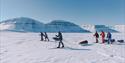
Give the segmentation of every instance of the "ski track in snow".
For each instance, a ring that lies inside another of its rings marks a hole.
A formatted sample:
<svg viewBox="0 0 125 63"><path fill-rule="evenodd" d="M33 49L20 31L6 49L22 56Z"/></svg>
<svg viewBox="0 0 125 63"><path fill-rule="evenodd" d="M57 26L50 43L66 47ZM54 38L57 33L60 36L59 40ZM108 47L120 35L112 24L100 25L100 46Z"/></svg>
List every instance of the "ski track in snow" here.
<svg viewBox="0 0 125 63"><path fill-rule="evenodd" d="M64 40L65 48L57 49L58 42L54 42L54 40L50 39L51 40L50 42L40 41L40 38L39 33L27 33L9 32L0 32L1 37L0 38L0 63L125 63L125 45L119 45L115 44L111 45L105 44L97 44L92 42L95 40L94 37L90 37L93 35L89 33L87 34L83 33L64 33L63 35L65 39ZM84 46L78 45L78 41L79 42L82 40L88 40L91 45ZM50 38L54 37L56 33L50 33L49 35L49 39ZM124 36L121 36L121 38L124 38ZM117 33L116 35L118 35Z"/></svg>

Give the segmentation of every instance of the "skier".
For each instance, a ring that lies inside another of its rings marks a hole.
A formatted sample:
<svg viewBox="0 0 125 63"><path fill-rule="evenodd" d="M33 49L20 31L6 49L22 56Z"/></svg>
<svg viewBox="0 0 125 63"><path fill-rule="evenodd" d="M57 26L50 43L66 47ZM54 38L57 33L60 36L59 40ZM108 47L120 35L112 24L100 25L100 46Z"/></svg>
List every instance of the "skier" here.
<svg viewBox="0 0 125 63"><path fill-rule="evenodd" d="M61 44L63 49L64 45L62 41L63 39L62 34L59 30L58 35L56 35L58 38L59 39L59 43L57 48L61 48L60 47Z"/></svg>
<svg viewBox="0 0 125 63"><path fill-rule="evenodd" d="M101 35L102 39L102 43L104 43L105 35L106 34L102 31L100 35Z"/></svg>
<svg viewBox="0 0 125 63"><path fill-rule="evenodd" d="M98 43L98 41L99 35L97 31L96 32L93 36L95 36L96 40L96 43Z"/></svg>
<svg viewBox="0 0 125 63"><path fill-rule="evenodd" d="M42 33L44 32L40 32L41 34L40 33L41 39L42 42L43 40L44 34Z"/></svg>
<svg viewBox="0 0 125 63"><path fill-rule="evenodd" d="M111 40L112 36L112 35L109 31L107 34L108 42L109 45L111 43L112 44Z"/></svg>
<svg viewBox="0 0 125 63"><path fill-rule="evenodd" d="M48 36L46 32L44 32L45 41L49 41L49 40Z"/></svg>

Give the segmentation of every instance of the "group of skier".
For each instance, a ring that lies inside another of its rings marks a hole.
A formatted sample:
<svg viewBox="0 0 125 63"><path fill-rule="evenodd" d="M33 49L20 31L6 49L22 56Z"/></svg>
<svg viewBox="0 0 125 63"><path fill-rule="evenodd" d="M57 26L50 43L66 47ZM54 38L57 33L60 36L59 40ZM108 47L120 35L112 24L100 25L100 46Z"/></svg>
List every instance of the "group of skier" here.
<svg viewBox="0 0 125 63"><path fill-rule="evenodd" d="M63 48L64 46L63 41L62 43L63 38L62 34L59 30L58 35L57 34L55 38L59 41L58 47L56 48ZM41 37L41 41L44 41L44 37L46 42L48 40L49 42L49 40L48 36L46 32L42 33L44 32L40 32L41 34L40 33Z"/></svg>
<svg viewBox="0 0 125 63"><path fill-rule="evenodd" d="M112 35L109 31L107 34L108 45L109 44L111 44L111 41ZM103 30L100 35L101 37L102 43L105 43L105 32ZM96 43L100 42L98 41L99 35L97 31L96 32L93 36L95 36L96 40Z"/></svg>
<svg viewBox="0 0 125 63"><path fill-rule="evenodd" d="M57 34L55 38L54 36L55 40L58 40L59 42L57 48L63 48L64 46L64 44L62 40L63 40L63 37L61 32L59 30L58 35ZM46 32L42 33L44 32L40 32L41 34L40 33L41 37L41 41L49 41L49 40L48 36ZM105 32L103 30L100 35L102 40L102 43L105 43ZM107 34L108 42L108 44L111 44L111 41L112 35L109 31ZM100 43L99 42L98 38L99 40L99 34L96 30L96 33L92 36L95 36L96 40L96 43ZM45 39L44 40L44 38L45 38Z"/></svg>

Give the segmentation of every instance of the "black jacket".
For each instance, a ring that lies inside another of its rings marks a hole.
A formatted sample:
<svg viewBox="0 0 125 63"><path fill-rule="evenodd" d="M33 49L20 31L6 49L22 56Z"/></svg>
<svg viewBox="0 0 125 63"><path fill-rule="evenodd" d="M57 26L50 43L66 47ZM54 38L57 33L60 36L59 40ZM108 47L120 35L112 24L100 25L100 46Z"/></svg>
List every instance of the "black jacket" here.
<svg viewBox="0 0 125 63"><path fill-rule="evenodd" d="M58 36L59 40L63 40L62 33L60 32L58 32L57 38Z"/></svg>

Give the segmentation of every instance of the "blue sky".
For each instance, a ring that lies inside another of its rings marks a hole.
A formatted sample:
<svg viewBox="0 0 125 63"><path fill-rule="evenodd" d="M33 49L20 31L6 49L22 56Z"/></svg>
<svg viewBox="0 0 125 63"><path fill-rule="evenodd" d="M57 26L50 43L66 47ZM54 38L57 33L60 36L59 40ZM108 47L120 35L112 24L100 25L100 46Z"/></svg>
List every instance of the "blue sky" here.
<svg viewBox="0 0 125 63"><path fill-rule="evenodd" d="M8 19L19 17L29 17L40 21L44 23L47 23L53 20L65 20L73 22L77 24L125 24L125 0L0 0L0 21L2 21Z"/></svg>

